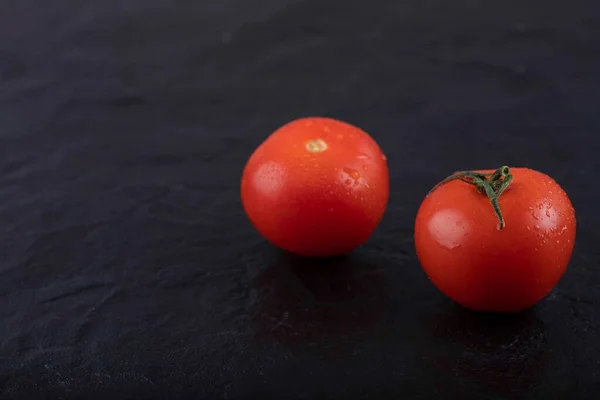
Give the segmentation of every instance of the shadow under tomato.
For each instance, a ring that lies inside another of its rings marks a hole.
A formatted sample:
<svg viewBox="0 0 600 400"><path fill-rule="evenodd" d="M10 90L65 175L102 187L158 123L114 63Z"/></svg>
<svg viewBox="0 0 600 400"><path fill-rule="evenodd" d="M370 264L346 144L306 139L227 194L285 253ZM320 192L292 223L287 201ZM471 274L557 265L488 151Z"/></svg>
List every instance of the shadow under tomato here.
<svg viewBox="0 0 600 400"><path fill-rule="evenodd" d="M430 335L427 346L421 349L421 359L432 373L440 378L434 383L439 393L451 396L463 396L465 388L476 388L483 394L490 396L513 397L522 395L542 381L545 370L553 358L552 351L546 338L544 325L533 308L517 314L500 314L475 312L454 304L445 308L426 320L426 332Z"/></svg>
<svg viewBox="0 0 600 400"><path fill-rule="evenodd" d="M310 259L299 257L286 253L281 253L270 267L257 277L256 283L258 290L258 310L254 317L259 333L259 337L276 341L293 351L310 350L326 356L338 357L352 352L353 347L374 328L384 312L387 301L386 281L382 270L364 255L354 254L348 256L325 259Z"/></svg>

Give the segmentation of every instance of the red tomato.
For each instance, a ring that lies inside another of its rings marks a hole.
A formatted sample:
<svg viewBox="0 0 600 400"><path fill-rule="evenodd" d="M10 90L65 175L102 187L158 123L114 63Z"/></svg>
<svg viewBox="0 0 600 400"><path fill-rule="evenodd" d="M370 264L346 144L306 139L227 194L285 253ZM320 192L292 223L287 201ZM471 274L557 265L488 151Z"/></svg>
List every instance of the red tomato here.
<svg viewBox="0 0 600 400"><path fill-rule="evenodd" d="M367 133L356 127L344 122L326 118L311 117L295 120L281 127L269 136L252 154L244 169L241 184L241 197L244 209L253 225L268 241L285 250L304 256L324 257L345 254L367 241L383 216L389 196L389 178L386 158L377 144Z"/></svg>
<svg viewBox="0 0 600 400"><path fill-rule="evenodd" d="M417 255L424 270L434 284L451 299L470 309L495 312L517 312L535 304L548 294L557 283L567 268L574 245L576 229L575 212L568 196L555 181L543 173L525 168L510 169L504 167L495 171L477 171L488 175L459 174L435 187L423 201L417 214L415 226L415 243ZM496 214L490 201L496 197L501 214ZM485 193L485 185L491 190L489 198Z"/></svg>

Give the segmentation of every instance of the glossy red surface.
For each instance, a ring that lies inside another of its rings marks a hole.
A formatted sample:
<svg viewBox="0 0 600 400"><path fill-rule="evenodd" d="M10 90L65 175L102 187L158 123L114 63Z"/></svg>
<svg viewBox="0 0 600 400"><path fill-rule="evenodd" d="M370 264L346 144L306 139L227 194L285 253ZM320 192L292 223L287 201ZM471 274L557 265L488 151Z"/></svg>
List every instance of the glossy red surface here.
<svg viewBox="0 0 600 400"><path fill-rule="evenodd" d="M383 217L389 197L389 176L386 158L379 146L366 132L348 123L328 118L313 118L297 119L286 124L271 134L251 155L244 169L241 184L241 198L246 213L257 230L272 243L281 248L303 256L333 256L348 253L358 246L366 242Z"/></svg>
<svg viewBox="0 0 600 400"><path fill-rule="evenodd" d="M449 182L437 188L425 198L417 214L415 225L415 245L421 265L433 283L444 293L459 303L469 308L489 311L519 311L536 303L554 287L566 269L574 246L576 229L574 209L567 195L555 181L543 173L525 168L512 168L514 178L508 189L501 195L499 202L506 224L503 230L498 230L498 221L487 196L479 193L475 187L459 180Z"/></svg>

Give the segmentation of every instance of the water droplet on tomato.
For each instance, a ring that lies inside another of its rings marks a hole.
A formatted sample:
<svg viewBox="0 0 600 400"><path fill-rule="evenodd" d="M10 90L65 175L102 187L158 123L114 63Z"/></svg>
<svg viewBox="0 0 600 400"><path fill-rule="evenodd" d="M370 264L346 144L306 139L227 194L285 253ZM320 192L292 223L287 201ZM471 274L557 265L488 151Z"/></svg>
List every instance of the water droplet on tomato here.
<svg viewBox="0 0 600 400"><path fill-rule="evenodd" d="M531 230L531 226L527 225L527 230Z"/></svg>
<svg viewBox="0 0 600 400"><path fill-rule="evenodd" d="M357 157L359 159L370 159L370 156L368 154L364 153L361 152Z"/></svg>
<svg viewBox="0 0 600 400"><path fill-rule="evenodd" d="M347 185L351 185L352 184L352 180L348 179L347 179L343 182Z"/></svg>
<svg viewBox="0 0 600 400"><path fill-rule="evenodd" d="M383 161L387 161L387 157L386 156L382 154L381 158L382 158Z"/></svg>
<svg viewBox="0 0 600 400"><path fill-rule="evenodd" d="M538 207L541 211L543 209L544 205L542 202L541 205L540 203Z"/></svg>
<svg viewBox="0 0 600 400"><path fill-rule="evenodd" d="M547 209L545 213L546 217L550 218L551 216L549 209L548 211Z"/></svg>
<svg viewBox="0 0 600 400"><path fill-rule="evenodd" d="M363 167L362 165L362 170L365 171L369 170L368 169L368 166L364 165Z"/></svg>
<svg viewBox="0 0 600 400"><path fill-rule="evenodd" d="M537 230L541 229L539 228L541 227L537 224L533 227Z"/></svg>

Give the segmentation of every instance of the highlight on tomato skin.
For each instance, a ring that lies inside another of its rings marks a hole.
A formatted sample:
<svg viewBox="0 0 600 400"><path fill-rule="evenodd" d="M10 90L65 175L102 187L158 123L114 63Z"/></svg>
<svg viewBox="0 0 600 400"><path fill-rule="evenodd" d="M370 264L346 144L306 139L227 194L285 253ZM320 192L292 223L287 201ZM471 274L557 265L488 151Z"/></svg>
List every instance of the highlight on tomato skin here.
<svg viewBox="0 0 600 400"><path fill-rule="evenodd" d="M385 156L373 138L361 129L346 122L324 117L308 117L294 120L277 129L252 153L243 170L241 184L241 198L244 209L251 223L272 244L297 255L313 257L326 257L346 254L367 241L383 217L389 197L389 173Z"/></svg>
<svg viewBox="0 0 600 400"><path fill-rule="evenodd" d="M415 222L415 245L417 256L424 271L435 286L452 300L471 310L509 313L521 311L538 303L555 287L566 270L573 251L576 234L576 221L575 212L569 197L557 182L544 173L527 168L514 168L502 167L495 170L462 171L449 176L434 187L421 203Z"/></svg>

